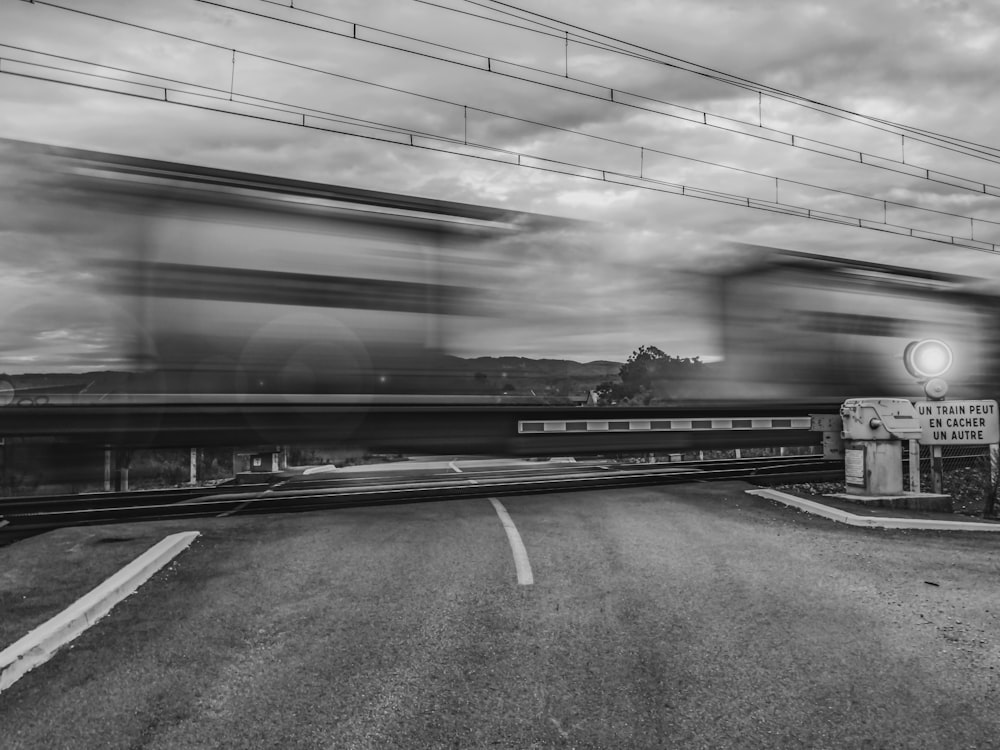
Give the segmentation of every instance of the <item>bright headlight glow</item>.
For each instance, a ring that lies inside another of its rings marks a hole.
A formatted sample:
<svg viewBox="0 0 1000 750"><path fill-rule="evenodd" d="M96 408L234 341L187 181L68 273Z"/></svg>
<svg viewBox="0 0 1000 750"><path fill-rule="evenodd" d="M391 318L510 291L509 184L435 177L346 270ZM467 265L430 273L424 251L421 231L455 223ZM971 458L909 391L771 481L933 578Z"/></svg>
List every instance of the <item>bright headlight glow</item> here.
<svg viewBox="0 0 1000 750"><path fill-rule="evenodd" d="M948 369L950 365L950 354L944 348L925 346L918 350L915 359L916 366L923 372L936 372L940 373Z"/></svg>
<svg viewBox="0 0 1000 750"><path fill-rule="evenodd" d="M953 360L952 352L949 346L941 340L935 339L926 339L909 343L904 353L904 364L908 372L915 377L923 379L936 378L945 374L951 367Z"/></svg>

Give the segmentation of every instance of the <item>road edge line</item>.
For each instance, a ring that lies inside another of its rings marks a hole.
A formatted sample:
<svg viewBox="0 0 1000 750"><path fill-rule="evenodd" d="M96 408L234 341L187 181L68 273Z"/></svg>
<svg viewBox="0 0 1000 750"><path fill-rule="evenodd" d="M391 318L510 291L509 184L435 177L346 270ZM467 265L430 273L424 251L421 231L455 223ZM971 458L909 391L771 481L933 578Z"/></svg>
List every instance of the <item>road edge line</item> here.
<svg viewBox="0 0 1000 750"><path fill-rule="evenodd" d="M744 490L748 494L776 501L809 513L852 526L872 528L958 531L1000 532L1000 524L991 524L968 521L956 521L891 517L881 517L861 516L806 499L800 498L772 489Z"/></svg>
<svg viewBox="0 0 1000 750"><path fill-rule="evenodd" d="M0 692L9 687L27 672L51 659L58 649L75 639L107 613L193 542L200 532L193 531L174 534L166 537L65 609L8 647L0 651Z"/></svg>
<svg viewBox="0 0 1000 750"><path fill-rule="evenodd" d="M492 497L488 499L493 506L505 530L513 554L518 585L534 585L533 574L524 544L514 523L506 509L497 498Z"/></svg>

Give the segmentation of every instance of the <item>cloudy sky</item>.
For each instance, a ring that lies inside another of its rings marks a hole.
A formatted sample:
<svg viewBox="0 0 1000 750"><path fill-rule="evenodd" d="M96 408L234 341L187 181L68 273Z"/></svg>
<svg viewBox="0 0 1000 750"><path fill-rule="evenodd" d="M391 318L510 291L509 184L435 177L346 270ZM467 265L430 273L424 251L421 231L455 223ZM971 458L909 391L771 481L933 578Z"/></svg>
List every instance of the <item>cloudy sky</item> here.
<svg viewBox="0 0 1000 750"><path fill-rule="evenodd" d="M994 135L1000 116L1000 3L953 0L779 0L755 3L732 0L519 0L510 4L481 0L212 0L58 0L53 3L0 0L0 137L77 147L537 212L587 222L537 238L519 250L509 289L514 310L531 311L456 343L462 353L621 360L642 343L681 355L717 356L719 346L687 272L722 262L733 240L1000 279L1000 144ZM24 198L23 175L7 164L0 187L0 309L5 319L1 372L115 365L107 302L73 295L73 272L48 250L60 242L49 211ZM798 216L809 213L887 230L876 231Z"/></svg>

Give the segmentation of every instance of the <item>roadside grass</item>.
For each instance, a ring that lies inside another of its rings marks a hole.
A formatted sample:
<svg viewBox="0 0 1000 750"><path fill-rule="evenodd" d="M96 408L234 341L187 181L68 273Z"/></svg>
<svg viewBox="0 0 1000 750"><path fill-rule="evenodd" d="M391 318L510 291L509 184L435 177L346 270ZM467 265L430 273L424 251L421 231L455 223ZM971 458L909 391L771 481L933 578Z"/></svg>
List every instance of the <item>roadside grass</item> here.
<svg viewBox="0 0 1000 750"><path fill-rule="evenodd" d="M996 497L996 488L992 486L990 479L989 455L975 457L960 464L945 460L943 475L943 492L952 496L953 513L966 516L983 517L991 493ZM820 495L842 493L846 492L846 485L844 481L832 482L805 483L778 486L774 488L799 492L809 495ZM920 488L926 493L932 485L930 468L925 462L921 462ZM904 490L909 490L908 476L904 476ZM997 506L989 517L997 517Z"/></svg>

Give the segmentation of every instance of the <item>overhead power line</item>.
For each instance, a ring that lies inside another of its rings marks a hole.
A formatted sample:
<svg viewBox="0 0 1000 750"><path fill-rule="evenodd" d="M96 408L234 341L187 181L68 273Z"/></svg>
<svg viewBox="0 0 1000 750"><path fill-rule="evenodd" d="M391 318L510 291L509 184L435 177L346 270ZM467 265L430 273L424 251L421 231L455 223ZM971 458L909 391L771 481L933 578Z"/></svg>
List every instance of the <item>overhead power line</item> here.
<svg viewBox="0 0 1000 750"><path fill-rule="evenodd" d="M450 51L482 58L486 63L487 72L546 87L559 89L574 94L603 101L609 101L617 105L691 122L705 126L788 146L853 163L859 164L969 191L994 196L1000 195L1000 187L954 174L930 169L905 160L905 135L901 133L901 160L850 149L828 142L816 140L787 131L783 131L732 118L618 89L610 89L600 84L567 76L562 77L597 88L602 94L588 94L558 84L546 83L496 70L494 62L545 75L554 75L549 71L494 58L485 57L480 54L389 31L372 26L367 26L326 14L295 7L293 0L289 5L273 0L258 0L264 3L290 9L296 12L319 17L349 25L352 33L342 33L265 14L211 0L195 0L198 2L334 35L353 38L358 41L437 60L443 62L481 70L482 67L424 53L357 36L358 29L366 29ZM158 33L165 33L176 38L216 47L220 49L232 49L226 46L198 40L184 35L159 30L44 0L32 0L35 4ZM639 100L672 107L689 112L691 116L677 115L623 100L630 97ZM289 65L297 64L244 51L249 56ZM727 126L723 122L730 122L752 127L760 133ZM426 0L415 1L452 10L456 9ZM788 141L764 135L764 131L786 137ZM844 153L833 153L814 146L821 146L839 150ZM911 136L910 141L929 143L925 140ZM307 66L298 65L302 69L312 69ZM487 20L497 20L476 15ZM768 86L761 90L772 90ZM481 7L482 3L472 3ZM349 76L339 76L349 80ZM381 86L389 89L393 87ZM606 90L608 95L602 93Z"/></svg>
<svg viewBox="0 0 1000 750"><path fill-rule="evenodd" d="M753 138L837 159L973 192L1000 196L1000 186L923 166L905 159L905 142L921 143L1000 164L1000 156L972 154L954 147L934 143L921 137L888 130L901 138L899 159L863 151L737 118L721 115L572 76L557 74L547 70L411 36L270 0L257 0L262 3L279 6L305 16L313 16L346 25L344 31L337 31L229 4L220 0L194 0L200 3L364 43L555 90L636 110ZM432 48L467 56L478 62L463 62L450 57L419 51L365 36L365 30ZM505 71L503 67L551 77L549 82ZM584 92L566 85L565 80L591 87L594 93ZM640 102L674 108L675 112L668 112ZM43 0L35 0L39 3L78 12ZM438 5L428 0L415 0L426 4Z"/></svg>
<svg viewBox="0 0 1000 750"><path fill-rule="evenodd" d="M1000 156L1000 148L950 136L884 119L874 117L826 103L662 52L525 9L502 0L460 0L468 4L552 29L553 33L541 32L536 29L465 11L431 0L413 0L419 3L477 17L486 20L559 38L570 32L581 42L596 43L624 55L654 61L720 82L760 93L765 93L790 103L797 103L827 114L863 124L862 120L892 128L891 132L917 134L946 143L973 148L988 156ZM657 56L658 60L635 54L634 50ZM537 17L545 22L534 21Z"/></svg>
<svg viewBox="0 0 1000 750"><path fill-rule="evenodd" d="M881 221L746 196L644 177L624 172L596 169L583 165L401 128L386 124L264 98L248 96L191 82L168 79L122 68L116 70L147 80L127 81L102 73L85 72L56 64L43 64L3 56L0 60L0 75L19 76L189 107L340 134L380 142L461 156L518 167L693 198L917 238L988 252L998 252L997 243L973 239L975 222L996 223L970 217L970 237L952 235L889 222L887 216ZM109 69L105 65L76 59L58 58L101 70ZM115 86L128 85L141 87L146 93L124 91ZM90 82L66 80L53 74L77 75ZM10 63L19 64L32 71L10 69ZM249 111L233 110L232 105L246 107ZM28 50L33 54L56 58L45 53ZM353 131L336 127L351 126Z"/></svg>
<svg viewBox="0 0 1000 750"><path fill-rule="evenodd" d="M232 53L232 67L229 92L232 97L237 53L242 57L251 58L394 92L453 107L462 113L467 142L469 112L504 118L542 128L633 149L639 165L638 178L645 178L644 162L647 154L664 156L758 178L774 184L776 199L781 185L802 187L851 198L859 198L871 202L875 210L881 209L885 213L889 206L970 221L970 228L974 230L974 222L995 223L987 219L935 209L798 180L789 179L766 173L644 146L640 144L590 133L518 116L468 105L461 102L375 82L326 70L239 48L232 48L218 43L139 24L119 20L106 16L82 12L103 21L121 24L128 27ZM404 126L391 125L403 132L445 138L445 134L414 131ZM14 45L0 44L10 49L37 54L46 53ZM982 193L992 189L994 195L1000 195L1000 188L983 184ZM87 65L86 61L52 55L57 58ZM204 87L214 92L226 93L223 89ZM122 70L113 66L104 66L109 69ZM160 79L170 82L178 82L172 79ZM310 110L324 114L330 114L319 110Z"/></svg>

